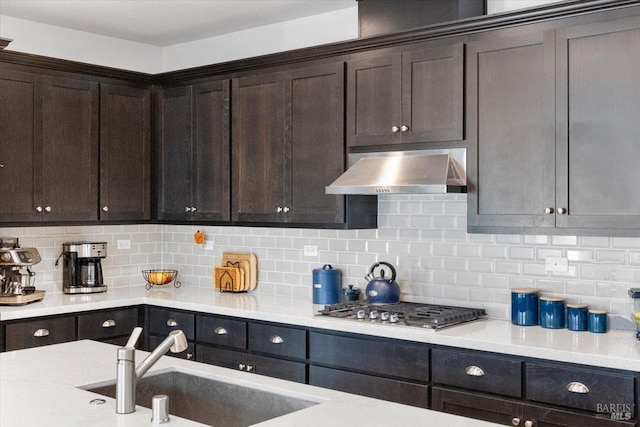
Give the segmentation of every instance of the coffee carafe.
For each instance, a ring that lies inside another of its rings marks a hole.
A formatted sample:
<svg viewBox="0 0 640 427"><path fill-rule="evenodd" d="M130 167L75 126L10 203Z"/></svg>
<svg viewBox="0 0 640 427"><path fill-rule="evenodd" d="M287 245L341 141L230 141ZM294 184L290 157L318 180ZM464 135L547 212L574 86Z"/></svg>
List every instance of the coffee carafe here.
<svg viewBox="0 0 640 427"><path fill-rule="evenodd" d="M106 292L107 287L104 283L102 269L101 260L107 256L107 242L84 242L69 242L63 244L63 290L65 294L91 293Z"/></svg>

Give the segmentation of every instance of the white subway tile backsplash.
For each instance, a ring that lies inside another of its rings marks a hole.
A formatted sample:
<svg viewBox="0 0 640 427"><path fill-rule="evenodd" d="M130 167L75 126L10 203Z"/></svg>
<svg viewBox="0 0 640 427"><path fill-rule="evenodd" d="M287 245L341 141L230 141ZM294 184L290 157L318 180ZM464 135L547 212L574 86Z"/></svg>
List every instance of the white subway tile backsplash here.
<svg viewBox="0 0 640 427"><path fill-rule="evenodd" d="M594 307L627 315L630 305L626 290L640 282L640 239L580 236L466 234L466 195L421 195L401 196L379 196L379 228L367 230L326 230L258 227L240 227L142 224L136 225L0 228L0 235L20 237L23 246L36 246L44 260L33 268L37 275L37 286L51 293L61 293L62 266L54 266L63 242L75 240L107 241L109 255L105 261L105 275L108 286L144 286L141 270L149 268L177 268L183 286L212 287L212 272L223 251L252 251L258 256L259 284L255 292L264 295L279 295L310 299L312 294L312 270L328 263L342 272L342 285L353 284L363 289L366 285L365 277L371 265L379 261L392 262L397 270L403 298L427 302L484 307L492 317L509 319L510 315L510 288L536 287L544 294L560 295L569 301L587 303ZM563 256L569 258L569 273L547 273L543 259ZM212 252L193 243L193 233L200 229L215 246ZM317 257L303 257L304 245L318 246ZM131 239L131 250L117 250L116 242L120 239Z"/></svg>

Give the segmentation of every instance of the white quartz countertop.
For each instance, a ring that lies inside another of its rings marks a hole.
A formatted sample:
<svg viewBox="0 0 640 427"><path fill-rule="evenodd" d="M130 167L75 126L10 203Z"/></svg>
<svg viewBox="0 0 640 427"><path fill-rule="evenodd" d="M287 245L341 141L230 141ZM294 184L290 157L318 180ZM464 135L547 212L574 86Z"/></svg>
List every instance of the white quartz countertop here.
<svg viewBox="0 0 640 427"><path fill-rule="evenodd" d="M144 304L252 319L331 330L392 338L536 358L635 371L640 371L640 342L635 339L633 331L613 331L603 334L545 329L538 326L521 327L504 320L484 319L435 331L401 325L384 325L333 318L317 315L317 311L322 308L305 299L243 293L221 293L212 289L189 287L174 288L170 286L156 287L148 291L142 285L129 287L112 287L105 293L81 295L50 294L45 296L44 300L23 306L0 306L0 321Z"/></svg>
<svg viewBox="0 0 640 427"><path fill-rule="evenodd" d="M87 340L78 341L4 353L0 354L0 426L5 427L128 427L158 425L151 423L151 410L140 406L132 414L115 414L115 400L78 388L86 385L101 384L114 380L116 369L116 346ZM258 424L264 427L315 427L365 425L370 427L413 426L489 427L495 424L329 390L165 356L146 375L175 370L208 378L319 402L314 406ZM201 424L170 415L169 427L201 426ZM90 400L103 397L107 403L92 406ZM136 359L140 363L148 353L137 352Z"/></svg>

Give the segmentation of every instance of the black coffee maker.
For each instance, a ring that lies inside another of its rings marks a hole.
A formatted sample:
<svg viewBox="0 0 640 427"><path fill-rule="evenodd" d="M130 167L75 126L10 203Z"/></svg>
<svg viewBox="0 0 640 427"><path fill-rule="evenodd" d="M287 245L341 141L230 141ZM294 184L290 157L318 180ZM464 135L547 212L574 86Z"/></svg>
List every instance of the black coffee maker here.
<svg viewBox="0 0 640 427"><path fill-rule="evenodd" d="M107 242L84 242L75 242L63 243L63 290L65 294L92 293L103 292L107 292L107 287L104 283L102 269L101 260L107 256Z"/></svg>

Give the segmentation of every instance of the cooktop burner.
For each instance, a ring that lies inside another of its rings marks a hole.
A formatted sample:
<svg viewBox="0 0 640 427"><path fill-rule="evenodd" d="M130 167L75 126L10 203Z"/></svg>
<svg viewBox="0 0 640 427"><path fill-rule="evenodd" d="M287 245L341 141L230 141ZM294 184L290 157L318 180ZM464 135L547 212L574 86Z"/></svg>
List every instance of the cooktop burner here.
<svg viewBox="0 0 640 427"><path fill-rule="evenodd" d="M487 315L484 309L406 302L401 302L394 304L371 304L361 301L327 305L317 313L324 315L352 320L367 321L383 324L400 324L431 329L438 329L449 326L479 319Z"/></svg>

